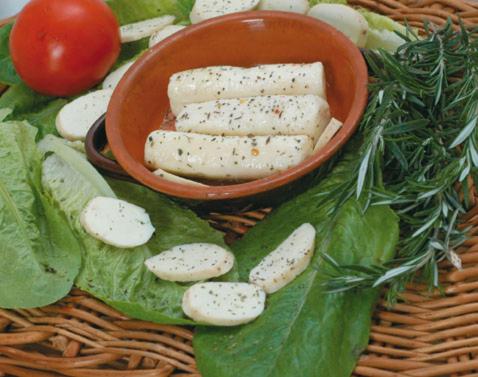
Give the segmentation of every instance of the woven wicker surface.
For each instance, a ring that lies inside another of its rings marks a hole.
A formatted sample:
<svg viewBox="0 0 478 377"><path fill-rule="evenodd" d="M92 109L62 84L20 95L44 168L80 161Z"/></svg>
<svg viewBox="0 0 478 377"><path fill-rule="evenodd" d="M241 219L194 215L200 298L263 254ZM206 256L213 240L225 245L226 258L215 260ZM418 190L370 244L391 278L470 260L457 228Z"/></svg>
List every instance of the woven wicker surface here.
<svg viewBox="0 0 478 377"><path fill-rule="evenodd" d="M80 377L198 377L191 343L193 336L192 329L131 320L81 291L73 290L69 296L55 305L32 310L0 310L0 376L43 377L75 376ZM440 292L428 292L423 286L411 285L393 308L387 308L384 302L380 302L375 312L370 344L358 364L353 376L385 377L478 376L478 359L474 358L478 351L478 204L464 219L463 226L471 226L470 238L460 251L464 269L459 271L447 263L441 265L440 276L444 290ZM460 17L467 26L478 25L478 3L472 1L452 0L349 0L350 4L370 9L421 29L426 19L442 25L450 15L456 25ZM233 242L266 216L270 209L234 215L210 214L207 218L213 226L225 232L227 241Z"/></svg>

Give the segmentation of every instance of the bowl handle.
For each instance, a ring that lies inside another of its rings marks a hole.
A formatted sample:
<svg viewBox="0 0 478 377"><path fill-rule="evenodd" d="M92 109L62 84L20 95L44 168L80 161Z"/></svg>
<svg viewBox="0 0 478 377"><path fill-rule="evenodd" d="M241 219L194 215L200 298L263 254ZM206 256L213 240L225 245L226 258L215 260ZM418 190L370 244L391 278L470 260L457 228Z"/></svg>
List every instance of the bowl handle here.
<svg viewBox="0 0 478 377"><path fill-rule="evenodd" d="M102 173L107 176L114 178L131 182L138 183L135 179L130 176L117 162L104 156L104 155L99 152L104 149L108 143L105 126L105 115L102 115L92 126L87 134L85 141L85 148L87 157L91 164L97 168Z"/></svg>

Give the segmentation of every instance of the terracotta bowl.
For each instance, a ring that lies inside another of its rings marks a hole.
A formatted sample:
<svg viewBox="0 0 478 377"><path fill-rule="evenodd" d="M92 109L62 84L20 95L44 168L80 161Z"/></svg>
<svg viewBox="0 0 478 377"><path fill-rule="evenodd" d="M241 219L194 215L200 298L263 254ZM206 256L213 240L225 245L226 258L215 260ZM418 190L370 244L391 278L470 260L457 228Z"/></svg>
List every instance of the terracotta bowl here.
<svg viewBox="0 0 478 377"><path fill-rule="evenodd" d="M289 13L260 11L239 13L213 19L190 27L168 38L144 54L132 67L120 82L113 95L106 117L106 133L112 151L122 168L138 182L152 189L175 197L197 201L226 201L239 198L249 200L255 197L267 197L272 192L287 185L312 172L333 156L352 135L362 115L367 102L367 67L359 49L337 30L313 18ZM344 126L326 147L299 165L281 173L265 178L246 183L205 187L198 187L169 182L154 175L144 166L144 145L149 133L161 127L163 121L170 108L167 93L168 80L173 73L193 68L220 65L228 65L248 67L260 64L277 63L306 63L320 61L325 65L328 99L333 116L344 122Z"/></svg>

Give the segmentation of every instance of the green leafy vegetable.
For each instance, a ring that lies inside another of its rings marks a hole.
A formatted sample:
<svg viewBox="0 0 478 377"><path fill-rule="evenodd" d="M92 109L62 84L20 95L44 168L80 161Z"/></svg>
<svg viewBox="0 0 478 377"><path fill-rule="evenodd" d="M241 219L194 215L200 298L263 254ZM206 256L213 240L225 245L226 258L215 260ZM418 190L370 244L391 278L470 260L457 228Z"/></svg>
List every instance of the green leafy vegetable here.
<svg viewBox="0 0 478 377"><path fill-rule="evenodd" d="M42 95L32 90L24 84L18 84L10 87L5 93L0 96L0 108L9 108L13 110L15 115L19 116L26 113L31 113L39 111L46 105L54 99L53 97Z"/></svg>
<svg viewBox="0 0 478 377"><path fill-rule="evenodd" d="M22 81L16 72L10 55L9 46L9 38L12 27L11 23L0 28L0 83L7 85L19 84Z"/></svg>
<svg viewBox="0 0 478 377"><path fill-rule="evenodd" d="M12 112L12 110L8 108L2 108L4 109L0 109L0 122L3 122Z"/></svg>
<svg viewBox="0 0 478 377"><path fill-rule="evenodd" d="M39 307L53 303L67 294L72 286L81 264L81 249L65 220L43 193L41 186L41 155L35 145L36 130L25 123L16 122L0 123L0 220L1 226L0 233L0 308L20 308Z"/></svg>
<svg viewBox="0 0 478 377"><path fill-rule="evenodd" d="M170 14L176 16L175 23L179 23L185 25L190 24L189 19L189 14L194 4L194 0L138 0L134 1L126 0L107 0L108 4L115 13L121 25ZM149 38L145 38L139 41L128 43L122 45L120 57L113 68L114 69L139 56L149 47Z"/></svg>
<svg viewBox="0 0 478 377"><path fill-rule="evenodd" d="M137 0L133 1L129 0L106 0L107 4L111 7L122 25L135 22L168 14L176 16L176 22L189 22L189 14L194 4L194 0Z"/></svg>
<svg viewBox="0 0 478 377"><path fill-rule="evenodd" d="M57 134L55 123L55 119L58 112L67 101L62 99L56 99L53 97L42 95L34 91L22 83L9 87L6 92L0 96L0 109L4 108L8 108L12 110L11 114L6 119L12 121L27 121L38 129L37 138L39 139L48 134Z"/></svg>
<svg viewBox="0 0 478 377"><path fill-rule="evenodd" d="M342 163L319 185L282 206L270 215L266 220L255 227L233 247L236 255L241 279L246 280L251 269L297 227L306 222L312 223L317 228L317 242L313 265L289 285L269 297L265 312L252 324L236 328L199 328L194 340L195 351L199 369L205 377L234 377L239 373L248 377L319 376L349 377L354 367L357 357L367 345L372 311L378 292L374 289L357 292L328 294L324 290L323 283L326 277L321 271L324 264L321 254L326 254L343 263L355 263L364 267L387 261L392 257L398 237L398 219L388 207L383 206L370 208L364 215L359 204L353 199L349 200L334 214L335 200L329 200L329 194L334 192L347 178L356 155L352 154Z"/></svg>
<svg viewBox="0 0 478 377"><path fill-rule="evenodd" d="M391 52L395 52L399 47L405 43L404 39L394 32L386 30L369 29L367 36L366 46L365 47L369 49L377 49L381 48Z"/></svg>
<svg viewBox="0 0 478 377"><path fill-rule="evenodd" d="M221 234L208 226L207 222L199 219L190 211L180 207L161 195L136 185L112 180L108 182L119 198L147 209L157 233L146 246L129 249L121 249L109 246L89 236L82 228L79 222L80 213L90 199L101 194L92 177L75 169L85 159L78 153L71 151L68 163L57 155L53 155L44 160L43 183L49 195L67 216L69 224L75 231L83 247L83 267L76 281L77 286L99 298L121 311L135 318L163 323L192 324L184 315L181 309L181 298L188 286L160 280L145 268L144 261L149 257L179 244L198 242L209 242L225 246ZM224 278L235 280L238 274L234 271ZM72 161L73 157L79 161Z"/></svg>
<svg viewBox="0 0 478 377"><path fill-rule="evenodd" d="M99 195L116 198L116 195L105 180L91 164L87 161L86 157L82 155L77 151L71 148L61 139L51 135L47 135L39 144L40 150L45 153L52 152L58 155L64 161L70 165L75 172L82 176L85 181L89 182L89 183Z"/></svg>
<svg viewBox="0 0 478 377"><path fill-rule="evenodd" d="M347 5L347 0L309 0L310 5L313 6L319 4L324 4L322 3L329 4L340 4Z"/></svg>
<svg viewBox="0 0 478 377"><path fill-rule="evenodd" d="M478 117L478 40L475 32L466 30L454 31L453 26L450 22L440 30L431 29L423 40L410 40L393 55L384 51L367 53L367 57L372 75L376 78L370 88L371 94L368 108L360 128L365 136L365 141L360 151L360 157L349 179L335 193L343 198L343 202L350 197L362 195L368 205L389 204L400 214L401 226L401 236L398 259L384 265L379 265L368 271L359 271L350 266L343 266L329 283L330 290L341 290L359 287L376 286L390 282L389 297L392 301L406 283L415 278L416 271L422 270L422 277L427 279L430 286L438 286L438 263L445 258L460 268L460 260L454 250L464 242L466 229L458 229L458 216L466 212L468 194L466 180L472 170L478 168L478 130L476 126ZM454 184L459 181L463 183L464 201L456 191Z"/></svg>
<svg viewBox="0 0 478 377"><path fill-rule="evenodd" d="M396 31L406 35L407 31L407 28L401 24L384 15L381 15L363 8L359 8L358 10L364 17L367 21L370 28L378 30L385 30L393 32Z"/></svg>
<svg viewBox="0 0 478 377"><path fill-rule="evenodd" d="M359 12L364 16L368 23L369 27L367 38L366 48L371 49L375 49L382 48L391 52L395 52L400 46L406 42L399 34L403 34L411 37L411 34L407 32L407 28L404 26L388 17L378 14L362 8L358 8Z"/></svg>

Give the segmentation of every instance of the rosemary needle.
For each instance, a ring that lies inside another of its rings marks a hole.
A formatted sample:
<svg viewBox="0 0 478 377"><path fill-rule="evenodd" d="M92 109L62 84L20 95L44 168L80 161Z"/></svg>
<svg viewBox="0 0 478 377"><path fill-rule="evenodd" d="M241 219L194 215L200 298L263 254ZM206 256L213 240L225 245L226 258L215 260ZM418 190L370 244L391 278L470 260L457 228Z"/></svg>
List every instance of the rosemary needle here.
<svg viewBox="0 0 478 377"><path fill-rule="evenodd" d="M478 43L475 30L467 30L463 27L455 32L450 21L442 28L438 29L428 25L426 35L423 39L403 37L408 41L393 54L383 51L367 51L365 54L373 81L370 86L369 105L359 128L363 142L359 150L359 158L352 177L342 185L339 206L353 196L361 199L365 209L372 205L390 205L400 217L400 238L396 259L386 265L366 267L360 266L340 266L325 255L325 260L333 267L326 285L331 292L389 284L389 299L393 301L406 284L417 277L417 271L421 271L420 278L426 279L431 287L438 286L438 263L446 258L460 269L460 260L454 250L466 240L465 230L457 228L458 217L467 211L469 197L467 180L478 166ZM456 182L461 182L463 196L456 191Z"/></svg>

